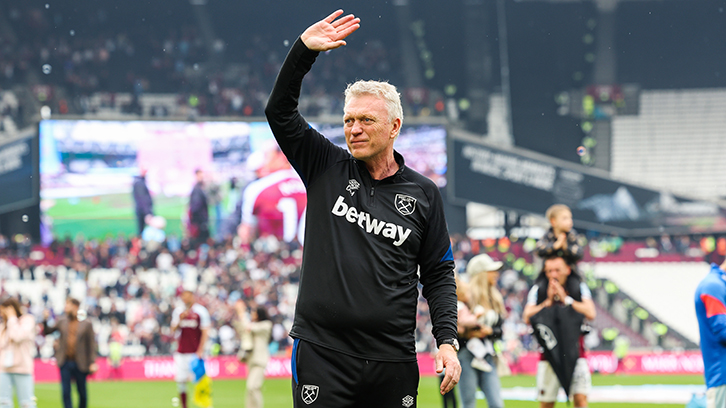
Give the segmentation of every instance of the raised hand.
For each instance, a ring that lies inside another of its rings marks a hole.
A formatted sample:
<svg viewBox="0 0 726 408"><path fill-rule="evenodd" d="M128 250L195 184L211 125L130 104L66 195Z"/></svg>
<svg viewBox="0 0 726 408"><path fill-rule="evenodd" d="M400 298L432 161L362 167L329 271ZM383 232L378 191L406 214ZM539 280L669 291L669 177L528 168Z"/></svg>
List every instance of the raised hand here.
<svg viewBox="0 0 726 408"><path fill-rule="evenodd" d="M566 249L567 245L567 233L562 232L558 237L556 241L553 245L553 248L557 250L562 249Z"/></svg>
<svg viewBox="0 0 726 408"><path fill-rule="evenodd" d="M301 39L308 49L315 51L325 51L337 48L346 45L345 38L360 27L360 19L355 17L351 14L335 20L343 14L343 10L337 10L324 19L314 24L305 30L301 36Z"/></svg>
<svg viewBox="0 0 726 408"><path fill-rule="evenodd" d="M554 294L554 300L559 301L560 301L564 300L567 295L565 289L564 291L564 287L555 279L551 279L550 284L551 288Z"/></svg>

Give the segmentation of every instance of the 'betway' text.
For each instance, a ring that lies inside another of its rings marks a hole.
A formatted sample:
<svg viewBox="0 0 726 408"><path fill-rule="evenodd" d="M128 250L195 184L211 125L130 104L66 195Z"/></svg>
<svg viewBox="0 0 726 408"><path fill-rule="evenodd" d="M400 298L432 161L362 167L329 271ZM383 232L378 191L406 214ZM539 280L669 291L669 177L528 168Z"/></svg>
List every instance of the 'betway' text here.
<svg viewBox="0 0 726 408"><path fill-rule="evenodd" d="M344 219L353 224L356 224L367 232L377 235L381 235L394 241L393 246L401 246L407 239L411 232L408 228L404 230L402 226L372 218L369 213L364 212L346 204L343 196L339 196L333 207L331 213L339 217L344 217Z"/></svg>

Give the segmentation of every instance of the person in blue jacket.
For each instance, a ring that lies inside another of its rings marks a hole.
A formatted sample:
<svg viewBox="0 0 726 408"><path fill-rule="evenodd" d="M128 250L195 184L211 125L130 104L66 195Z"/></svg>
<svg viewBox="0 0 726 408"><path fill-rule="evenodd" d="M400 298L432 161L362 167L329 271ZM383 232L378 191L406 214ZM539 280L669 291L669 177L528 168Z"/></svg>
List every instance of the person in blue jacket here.
<svg viewBox="0 0 726 408"><path fill-rule="evenodd" d="M704 371L707 388L707 408L721 408L726 407L726 260L719 266L713 263L709 274L700 282L695 294L695 301L696 313L699 325L700 339L700 345L704 362Z"/></svg>

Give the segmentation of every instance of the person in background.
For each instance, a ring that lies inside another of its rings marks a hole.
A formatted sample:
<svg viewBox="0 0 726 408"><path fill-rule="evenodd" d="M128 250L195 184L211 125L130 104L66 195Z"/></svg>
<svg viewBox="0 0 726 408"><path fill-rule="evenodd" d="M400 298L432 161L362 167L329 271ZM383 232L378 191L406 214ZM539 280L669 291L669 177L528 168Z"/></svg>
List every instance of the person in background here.
<svg viewBox="0 0 726 408"><path fill-rule="evenodd" d="M166 221L164 217L160 216L147 216L147 224L141 236L141 237L144 242L145 247L148 252L152 253L158 249L166 239L166 235L165 231L166 225Z"/></svg>
<svg viewBox="0 0 726 408"><path fill-rule="evenodd" d="M79 315L80 302L76 299L68 297L65 304L65 316L60 318L54 325L48 324L49 310L44 311L43 330L43 335L48 335L56 332L60 333L55 353L56 362L60 369L63 404L64 408L72 408L71 393L71 379L75 380L79 399L78 408L86 408L88 399L86 385L87 376L97 371L98 366L95 362L97 355L97 348L94 330L90 320L82 319Z"/></svg>
<svg viewBox="0 0 726 408"><path fill-rule="evenodd" d="M594 320L596 316L596 310L589 287L585 284L577 273L573 273L572 269L563 257L555 256L544 261L544 268L537 278L527 297L527 302L522 314L523 319L526 324L530 324L530 318L546 308L550 308L556 305L563 305L569 307L589 320ZM574 408L588 407L587 397L591 388L591 376L585 353L583 336L581 333L577 344L561 345L574 352L580 353L574 368L573 380L569 392L573 396ZM542 354L538 366L537 379L538 399L540 403L540 408L553 408L561 385L550 362Z"/></svg>
<svg viewBox="0 0 726 408"><path fill-rule="evenodd" d="M178 346L176 351L173 355L175 366L175 375L182 408L187 408L187 383L195 378L192 369L192 362L197 358L201 359L204 355L204 349L211 326L211 320L208 310L203 306L195 302L195 296L193 291L189 289L183 289L180 296L183 304L175 309L172 314L171 327L172 334L178 332Z"/></svg>
<svg viewBox="0 0 726 408"><path fill-rule="evenodd" d="M196 183L190 195L189 208L189 234L197 245L206 242L209 237L209 224L208 201L205 189L204 171L200 169L195 170Z"/></svg>
<svg viewBox="0 0 726 408"><path fill-rule="evenodd" d="M502 324L504 320L505 309L503 298L496 285L503 263L492 259L489 255L480 254L473 257L467 264L466 273L469 278L467 294L467 305L478 321L475 328L465 332L466 346L461 346L459 353L462 370L459 386L463 408L476 408L476 394L477 386L483 391L489 408L500 408L504 406L501 394L501 384L496 370L495 351L493 341L502 337Z"/></svg>
<svg viewBox="0 0 726 408"><path fill-rule="evenodd" d="M700 346L704 363L704 374L707 388L706 395L706 408L722 408L726 406L726 260L720 266L712 263L710 271L698 286L695 295L695 304L700 336Z"/></svg>
<svg viewBox="0 0 726 408"><path fill-rule="evenodd" d="M149 215L153 215L153 201L149 190L146 184L146 177L148 170L145 168L141 168L139 176L134 177L132 192L136 211L138 235L141 236L146 225L146 217Z"/></svg>
<svg viewBox="0 0 726 408"><path fill-rule="evenodd" d="M584 246L581 239L573 228L572 212L568 206L561 204L555 204L547 209L545 214L551 225L549 230L537 243L536 250L537 254L540 258L545 259L557 256L562 257L568 265L575 268L577 263L581 260L584 254Z"/></svg>
<svg viewBox="0 0 726 408"><path fill-rule="evenodd" d="M222 212L222 201L223 201L221 185L216 180L212 173L208 173L205 182L204 189L208 202L208 207L214 209L213 226L214 224L214 236L218 238L223 238L220 236L221 230L221 225L223 217Z"/></svg>
<svg viewBox="0 0 726 408"><path fill-rule="evenodd" d="M264 306L250 310L248 318L246 304L241 300L236 300L235 307L238 319L234 321L235 328L242 339L248 339L242 342L241 351L241 360L247 364L248 372L246 387L247 391L245 408L262 408L264 404L262 390L265 369L270 357L269 345L273 325Z"/></svg>
<svg viewBox="0 0 726 408"><path fill-rule="evenodd" d="M7 298L0 306L0 316L3 320L0 324L0 408L13 408L13 387L17 396L18 405L23 408L35 408L36 404L33 375L34 371L33 352L35 347L36 321L32 315L22 313L20 303L15 298Z"/></svg>
<svg viewBox="0 0 726 408"><path fill-rule="evenodd" d="M462 280L457 273L455 279L456 284L457 306L457 334L460 347L458 352L458 356L461 362L461 351L466 348L467 342L472 333L480 329L477 317L471 311L468 306L469 298L469 288L468 284ZM443 395L444 408L458 408L455 388ZM443 381L443 373L439 374L440 381ZM460 393L460 386L458 388Z"/></svg>
<svg viewBox="0 0 726 408"><path fill-rule="evenodd" d="M257 171L260 178L248 184L243 191L241 211L241 222L238 228L238 234L242 245L248 245L258 237L273 236L282 241L291 242L296 239L302 243L301 226L304 222L304 217L306 205L306 192L305 185L277 145L273 142L262 151L265 157L263 164Z"/></svg>

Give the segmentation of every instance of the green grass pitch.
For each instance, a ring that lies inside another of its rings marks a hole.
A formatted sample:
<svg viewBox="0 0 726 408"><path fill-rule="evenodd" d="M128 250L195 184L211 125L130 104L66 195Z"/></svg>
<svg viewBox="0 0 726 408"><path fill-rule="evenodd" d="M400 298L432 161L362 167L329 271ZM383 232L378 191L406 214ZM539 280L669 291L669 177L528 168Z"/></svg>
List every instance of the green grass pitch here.
<svg viewBox="0 0 726 408"><path fill-rule="evenodd" d="M176 384L170 381L150 381L146 382L89 382L89 408L120 408L124 407L147 408L161 408L172 407L171 399L176 396ZM699 375L689 376L612 376L593 375L593 386L618 385L665 384L704 384L703 377ZM214 408L244 407L245 384L244 380L215 380L213 384ZM265 408L291 408L292 404L289 379L267 379L264 385ZM418 408L442 408L441 397L438 393L438 379L434 377L422 377L420 384L418 402ZM58 408L62 407L59 383L54 383L36 384L36 394L39 408ZM590 407L645 408L657 407L672 408L683 408L684 404L590 403ZM514 376L502 378L503 388L520 387L534 387L536 379L532 376ZM505 401L506 408L538 407L538 403L530 401ZM487 407L486 402L481 399L476 407ZM559 403L555 406L566 407L566 403Z"/></svg>

